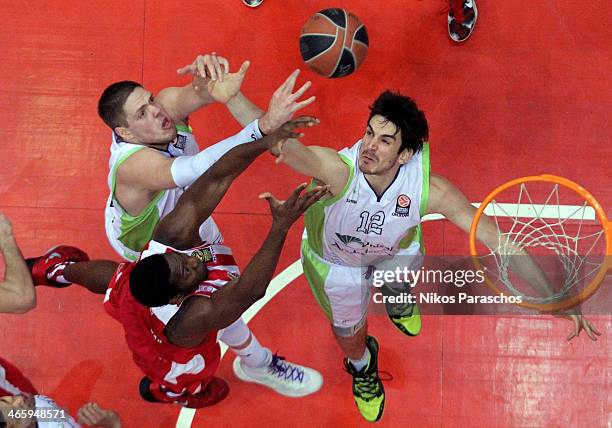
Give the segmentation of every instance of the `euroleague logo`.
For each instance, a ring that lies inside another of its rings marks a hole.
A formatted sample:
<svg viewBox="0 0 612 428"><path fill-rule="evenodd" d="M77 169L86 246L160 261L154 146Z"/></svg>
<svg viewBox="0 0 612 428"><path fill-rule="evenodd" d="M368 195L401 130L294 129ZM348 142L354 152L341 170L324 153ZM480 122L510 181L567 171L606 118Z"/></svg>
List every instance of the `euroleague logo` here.
<svg viewBox="0 0 612 428"><path fill-rule="evenodd" d="M395 212L391 215L399 217L405 217L409 216L411 200L408 196L404 194L400 194L397 199L396 203Z"/></svg>

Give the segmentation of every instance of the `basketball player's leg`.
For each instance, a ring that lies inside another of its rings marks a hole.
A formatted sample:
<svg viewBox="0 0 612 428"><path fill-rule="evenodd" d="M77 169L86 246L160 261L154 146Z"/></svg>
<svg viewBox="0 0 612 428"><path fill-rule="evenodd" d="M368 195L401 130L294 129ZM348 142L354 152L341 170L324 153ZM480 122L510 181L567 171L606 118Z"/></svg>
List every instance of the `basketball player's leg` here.
<svg viewBox="0 0 612 428"><path fill-rule="evenodd" d="M78 262L69 264L64 268L63 273L64 278L71 283L79 284L86 288L90 291L97 294L105 294L112 278L119 265L117 262L108 260L93 260L95 261Z"/></svg>
<svg viewBox="0 0 612 428"><path fill-rule="evenodd" d="M306 242L302 242L302 262L305 276L317 301L330 321L335 339L345 355L344 363L345 369L353 376L353 395L357 406L363 417L369 421L378 421L382 415L385 397L383 385L378 376L377 358L378 354L378 344L375 338L367 334L367 312L370 296L370 288L362 279L362 274L364 269L331 264L317 256Z"/></svg>
<svg viewBox="0 0 612 428"><path fill-rule="evenodd" d="M309 395L319 390L323 382L321 374L314 370L288 361L272 352L267 348L263 347L241 318L231 325L219 332L219 340L227 345L237 356L233 365L234 372L243 381L258 383L269 387L282 395L297 397Z"/></svg>
<svg viewBox="0 0 612 428"><path fill-rule="evenodd" d="M35 285L43 285L58 288L66 287L76 282L96 294L104 294L113 275L118 266L117 262L106 260L89 261L88 255L78 248L69 246L55 246L39 257L27 259L26 262L32 273L32 277Z"/></svg>

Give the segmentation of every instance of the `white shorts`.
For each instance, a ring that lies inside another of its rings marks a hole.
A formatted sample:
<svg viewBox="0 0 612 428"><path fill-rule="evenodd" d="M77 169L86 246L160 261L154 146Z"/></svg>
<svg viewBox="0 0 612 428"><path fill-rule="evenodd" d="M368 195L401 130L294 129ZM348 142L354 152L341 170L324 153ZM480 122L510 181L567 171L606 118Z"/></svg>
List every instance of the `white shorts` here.
<svg viewBox="0 0 612 428"><path fill-rule="evenodd" d="M348 329L361 326L367 314L369 302L372 294L372 279L367 275L369 267L353 267L334 264L321 258L310 246L307 241L303 239L301 247L301 258L305 276L317 301L334 327L344 328ZM418 245L398 251L398 256L415 256L420 254ZM393 260L376 265L376 269L392 269ZM418 257L411 269L420 268L416 265L422 259Z"/></svg>

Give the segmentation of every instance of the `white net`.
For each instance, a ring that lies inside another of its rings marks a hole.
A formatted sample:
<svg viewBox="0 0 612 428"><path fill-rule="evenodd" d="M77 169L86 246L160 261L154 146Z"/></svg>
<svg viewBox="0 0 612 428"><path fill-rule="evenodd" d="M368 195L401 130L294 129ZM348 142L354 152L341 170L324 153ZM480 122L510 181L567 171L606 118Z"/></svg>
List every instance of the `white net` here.
<svg viewBox="0 0 612 428"><path fill-rule="evenodd" d="M493 271L498 281L513 295L522 296L525 301L538 304L546 304L560 301L577 292L589 283L601 268L605 256L604 233L603 227L596 218L594 210L583 197L556 183L537 182L528 184L523 183L503 192L488 204L484 213L495 220L499 233L497 248L491 248L480 257L483 265L488 266L489 272ZM536 262L554 286L554 291L538 295L526 280L516 273L517 259L527 257ZM501 203L496 199L507 198L512 195L516 196L517 203ZM575 205L566 205L569 199Z"/></svg>

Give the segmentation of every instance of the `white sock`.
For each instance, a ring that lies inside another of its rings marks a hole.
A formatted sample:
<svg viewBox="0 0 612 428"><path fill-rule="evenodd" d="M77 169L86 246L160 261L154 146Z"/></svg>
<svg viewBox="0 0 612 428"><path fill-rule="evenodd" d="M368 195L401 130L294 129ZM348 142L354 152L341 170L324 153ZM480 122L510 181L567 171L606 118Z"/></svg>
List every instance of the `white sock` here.
<svg viewBox="0 0 612 428"><path fill-rule="evenodd" d="M370 351L369 350L366 345L366 347L365 351L362 357L358 360L348 359L351 364L357 371L361 371L363 368L367 366L370 361L371 355Z"/></svg>
<svg viewBox="0 0 612 428"><path fill-rule="evenodd" d="M58 264L52 267L54 268L48 270L46 276L47 280L53 281L60 284L71 284L71 282L65 279L63 275L63 271L67 266L75 262L69 261L67 262ZM57 274L58 272L62 272L58 276Z"/></svg>
<svg viewBox="0 0 612 428"><path fill-rule="evenodd" d="M262 347L255 336L251 335L251 341L249 345L241 349L232 349L241 359L242 362L247 366L253 368L260 368L267 367L272 360L272 354L269 349Z"/></svg>

